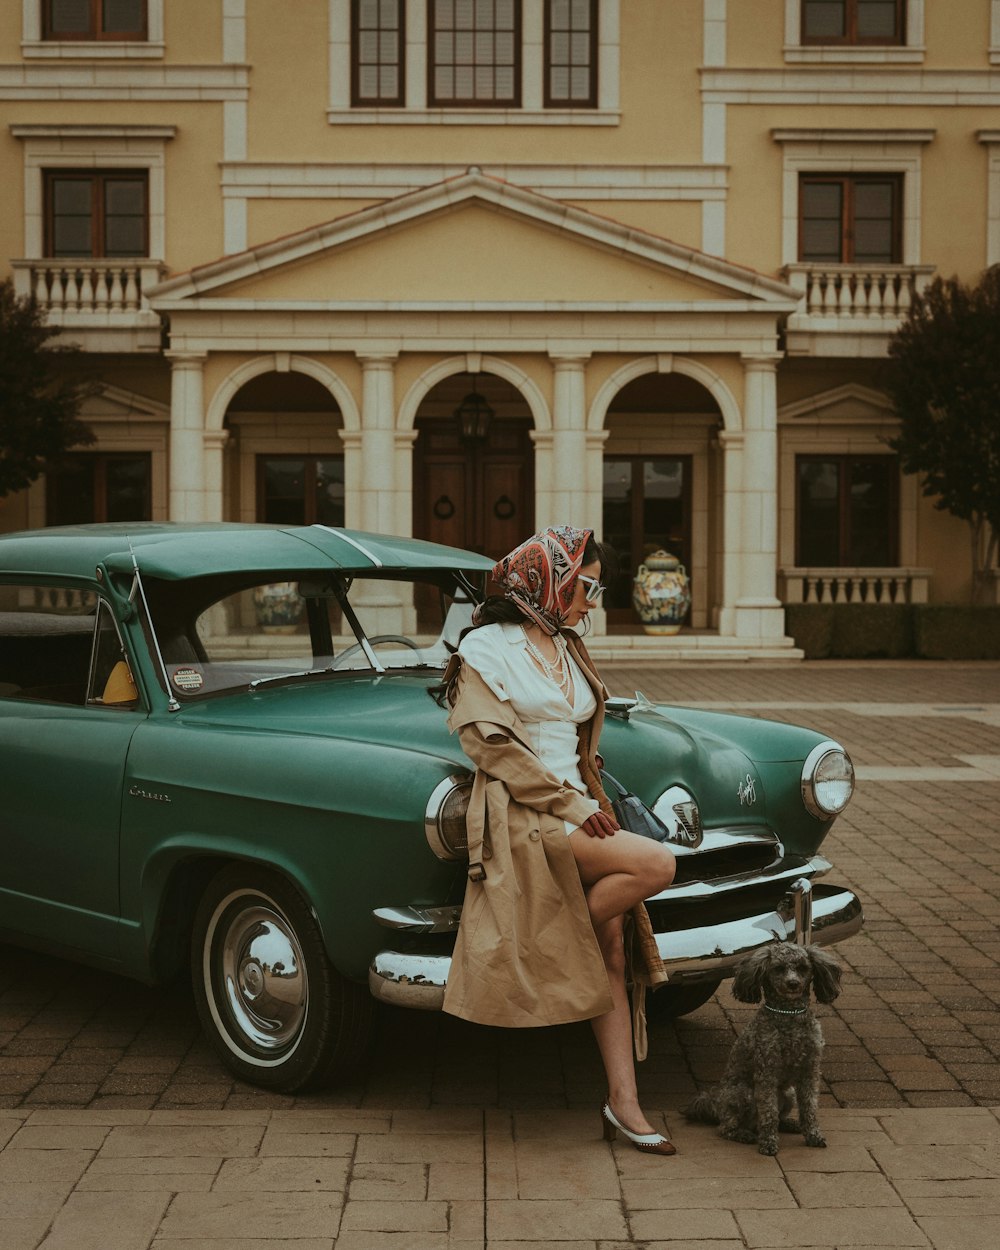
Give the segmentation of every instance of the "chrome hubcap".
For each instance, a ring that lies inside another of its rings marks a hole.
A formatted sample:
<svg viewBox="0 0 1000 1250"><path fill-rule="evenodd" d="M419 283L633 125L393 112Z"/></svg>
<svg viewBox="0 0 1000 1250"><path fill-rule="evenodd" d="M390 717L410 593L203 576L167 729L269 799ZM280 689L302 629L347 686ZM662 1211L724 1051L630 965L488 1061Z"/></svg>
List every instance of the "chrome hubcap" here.
<svg viewBox="0 0 1000 1250"><path fill-rule="evenodd" d="M308 982L302 951L295 933L287 920L274 905L259 901L242 905L231 914L222 931L215 930L219 939L214 962L219 978L217 984L228 1007L231 1021L243 1041L253 1049L272 1056L292 1049L302 1032L308 1009Z"/></svg>

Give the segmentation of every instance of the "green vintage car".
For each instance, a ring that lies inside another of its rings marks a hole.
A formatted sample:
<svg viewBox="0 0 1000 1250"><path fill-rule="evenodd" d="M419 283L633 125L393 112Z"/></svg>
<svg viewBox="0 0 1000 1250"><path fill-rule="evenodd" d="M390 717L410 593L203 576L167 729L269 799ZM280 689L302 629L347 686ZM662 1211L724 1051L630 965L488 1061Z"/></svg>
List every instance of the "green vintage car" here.
<svg viewBox="0 0 1000 1250"><path fill-rule="evenodd" d="M430 691L485 585L490 559L428 543L316 526L129 524L45 530L0 536L0 936L156 983L190 969L202 1024L223 1060L239 1077L285 1092L336 1079L365 1053L378 1002L439 1010L466 881L464 816L471 769ZM652 1015L684 1014L702 1004L748 951L781 938L830 944L857 932L863 921L858 899L847 889L817 882L831 867L818 848L853 790L853 769L842 747L814 732L780 723L651 704L638 696L610 700L602 749L609 771L653 806L669 827L678 862L676 882L647 904L671 981L652 998Z"/></svg>

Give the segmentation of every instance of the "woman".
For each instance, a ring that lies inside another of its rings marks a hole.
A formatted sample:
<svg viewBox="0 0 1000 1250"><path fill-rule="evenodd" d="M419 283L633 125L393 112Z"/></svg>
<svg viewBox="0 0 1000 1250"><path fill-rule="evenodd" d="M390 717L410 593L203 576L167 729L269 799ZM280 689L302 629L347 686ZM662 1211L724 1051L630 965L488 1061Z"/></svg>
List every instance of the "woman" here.
<svg viewBox="0 0 1000 1250"><path fill-rule="evenodd" d="M470 859L469 880L444 1010L484 1024L534 1027L590 1018L608 1079L608 1098L601 1110L605 1138L612 1141L619 1130L641 1151L674 1154L673 1144L653 1129L639 1106L633 1057L633 1030L626 987L626 946L632 956L632 977L648 985L665 979L642 901L672 882L675 862L666 846L620 829L599 781L597 747L607 693L574 629L601 598L602 549L589 530L558 526L533 536L496 565L491 576L505 592L481 604L445 675L450 725L477 769L467 819Z"/></svg>

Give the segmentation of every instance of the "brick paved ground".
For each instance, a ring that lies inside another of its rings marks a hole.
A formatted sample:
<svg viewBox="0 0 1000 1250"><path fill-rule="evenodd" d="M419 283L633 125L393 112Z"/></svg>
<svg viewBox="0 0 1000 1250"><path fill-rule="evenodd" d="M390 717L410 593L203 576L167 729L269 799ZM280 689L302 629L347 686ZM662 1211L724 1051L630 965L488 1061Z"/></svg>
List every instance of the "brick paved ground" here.
<svg viewBox="0 0 1000 1250"><path fill-rule="evenodd" d="M595 1114L570 1111L540 1113L458 1108L429 1110L182 1112L44 1111L0 1112L0 1242L6 1250L295 1250L571 1250L719 1250L915 1248L957 1250L994 1245L1000 1216L1000 1120L987 1109L861 1112L830 1109L825 1115L828 1149L813 1150L786 1138L778 1157L764 1158L751 1147L721 1141L711 1129L666 1118L681 1153L672 1159L650 1158L618 1144L611 1151L597 1139Z"/></svg>
<svg viewBox="0 0 1000 1250"><path fill-rule="evenodd" d="M368 1072L345 1088L314 1099L279 1099L233 1083L201 1043L185 991L154 991L56 960L0 947L0 1245L10 1250L417 1250L797 1250L957 1250L996 1244L1000 1230L1000 1111L996 1067L1000 952L997 939L1000 670L993 668L804 666L791 670L700 670L612 675L618 691L639 683L649 695L773 714L835 730L871 777L828 842L840 878L856 886L866 903L867 929L838 950L849 967L844 993L833 1007L821 1008L828 1045L822 1121L830 1147L814 1151L787 1136L776 1159L718 1138L710 1127L686 1125L677 1110L698 1082L713 1080L747 1011L724 993L689 1019L654 1029L640 1081L651 1118L674 1137L681 1153L666 1161L600 1142L596 1111L604 1089L587 1027L506 1033L416 1012L388 1015ZM916 784L900 778L899 763L921 766Z"/></svg>
<svg viewBox="0 0 1000 1250"><path fill-rule="evenodd" d="M852 805L824 845L840 880L855 888L865 902L865 932L838 949L849 970L840 1000L822 1011L827 1042L824 1103L845 1108L964 1107L1000 1104L1000 935L1000 778L969 771L968 758L1000 761L1000 667L985 665L857 665L828 663L764 667L608 670L608 682L617 693L641 688L649 697L728 708L816 726L841 738L861 767L919 766L935 779L864 781ZM0 946L0 1110L87 1107L100 1110L228 1109L258 1113L306 1108L413 1109L456 1107L518 1111L596 1108L604 1090L588 1027L507 1033L432 1015L389 1012L367 1071L343 1088L308 1098L273 1097L233 1081L201 1041L189 995L183 987L155 990L39 955ZM734 1003L725 988L711 1003L689 1018L652 1029L650 1055L641 1072L642 1093L651 1106L676 1109L699 1084L715 1080L735 1033L751 1009ZM939 779L946 769L956 770L956 780Z"/></svg>

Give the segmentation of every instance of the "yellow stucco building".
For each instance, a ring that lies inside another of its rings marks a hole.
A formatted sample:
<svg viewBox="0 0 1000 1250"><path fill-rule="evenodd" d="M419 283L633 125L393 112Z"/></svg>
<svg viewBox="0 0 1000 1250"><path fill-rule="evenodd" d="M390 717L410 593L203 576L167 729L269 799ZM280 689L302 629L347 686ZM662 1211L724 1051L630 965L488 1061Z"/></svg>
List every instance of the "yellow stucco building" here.
<svg viewBox="0 0 1000 1250"><path fill-rule="evenodd" d="M947 602L968 594L965 526L934 510L885 445L895 422L878 380L889 336L913 297L936 272L972 279L1000 258L1000 0L367 0L19 0L0 6L1 266L91 358L103 387L84 412L98 439L25 493L0 500L0 530L107 518L316 522L427 537L500 555L538 526L558 522L592 525L621 551L627 568L597 626L605 652L760 657L792 655L782 604L809 600ZM688 628L676 638L646 638L629 601L629 577L647 553L665 546L686 564L694 593Z"/></svg>

